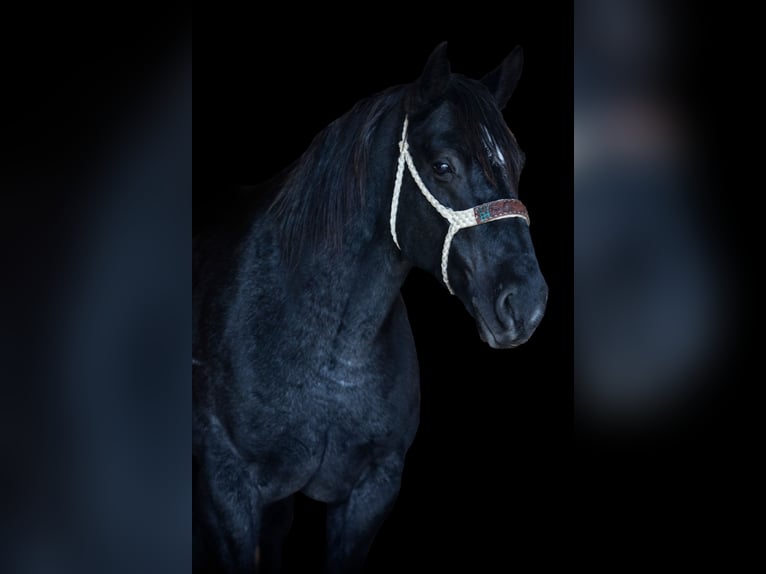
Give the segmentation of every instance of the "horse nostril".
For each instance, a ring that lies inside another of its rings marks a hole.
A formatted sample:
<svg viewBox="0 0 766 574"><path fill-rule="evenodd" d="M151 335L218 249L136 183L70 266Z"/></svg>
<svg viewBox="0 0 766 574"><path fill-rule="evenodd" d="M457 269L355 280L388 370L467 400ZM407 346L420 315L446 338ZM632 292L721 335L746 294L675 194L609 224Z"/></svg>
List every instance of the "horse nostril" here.
<svg viewBox="0 0 766 574"><path fill-rule="evenodd" d="M530 300L528 293L512 286L502 290L496 300L495 309L499 324L511 335L518 335L531 334L540 322L545 312L547 297L547 286L540 290L537 298Z"/></svg>
<svg viewBox="0 0 766 574"><path fill-rule="evenodd" d="M499 296L496 303L496 311L497 317L501 325L509 330L514 327L513 308L514 298L516 294L516 289L513 287L509 287L502 291Z"/></svg>

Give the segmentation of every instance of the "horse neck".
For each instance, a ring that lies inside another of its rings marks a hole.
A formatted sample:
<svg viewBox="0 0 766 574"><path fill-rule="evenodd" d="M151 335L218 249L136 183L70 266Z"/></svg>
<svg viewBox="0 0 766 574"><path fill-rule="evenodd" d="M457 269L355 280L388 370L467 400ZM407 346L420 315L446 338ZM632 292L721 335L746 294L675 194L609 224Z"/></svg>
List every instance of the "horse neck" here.
<svg viewBox="0 0 766 574"><path fill-rule="evenodd" d="M381 123L370 151L370 166L368 170L363 207L345 227L342 245L339 249L323 249L298 269L291 282L305 320L313 324L317 333L330 334L337 349L342 350L372 344L382 333L392 309L400 296L400 289L411 267L401 257L392 240L389 229L389 216L395 171L398 135L397 114L391 113Z"/></svg>

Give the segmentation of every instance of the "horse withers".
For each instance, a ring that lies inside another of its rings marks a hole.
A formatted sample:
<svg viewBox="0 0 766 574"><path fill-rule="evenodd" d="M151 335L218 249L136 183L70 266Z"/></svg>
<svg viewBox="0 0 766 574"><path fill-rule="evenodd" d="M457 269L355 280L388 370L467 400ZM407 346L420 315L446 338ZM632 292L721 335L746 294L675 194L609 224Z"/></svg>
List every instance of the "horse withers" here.
<svg viewBox="0 0 766 574"><path fill-rule="evenodd" d="M525 157L500 113L515 89L523 65L519 47L481 81L451 73L444 43L434 50L418 80L365 99L319 133L297 163L256 192L237 218L194 239L193 300L193 482L194 565L197 571L248 572L279 569L279 546L289 528L292 496L299 492L327 505L327 571L359 572L375 535L397 497L406 453L415 436L419 418L419 378L415 347L400 288L413 265L429 271L461 300L476 321L480 337L494 348L512 348L528 340L543 316L548 289L539 269L529 231L529 214L516 193Z"/></svg>

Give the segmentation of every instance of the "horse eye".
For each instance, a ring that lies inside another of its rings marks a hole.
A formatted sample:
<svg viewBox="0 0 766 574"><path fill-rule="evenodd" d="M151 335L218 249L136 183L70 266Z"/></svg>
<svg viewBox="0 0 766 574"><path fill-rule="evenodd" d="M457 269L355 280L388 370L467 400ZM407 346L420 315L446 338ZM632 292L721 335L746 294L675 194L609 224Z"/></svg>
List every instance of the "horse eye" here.
<svg viewBox="0 0 766 574"><path fill-rule="evenodd" d="M448 162L442 161L438 161L433 164L433 169L436 174L442 176L446 175L453 172L452 168Z"/></svg>

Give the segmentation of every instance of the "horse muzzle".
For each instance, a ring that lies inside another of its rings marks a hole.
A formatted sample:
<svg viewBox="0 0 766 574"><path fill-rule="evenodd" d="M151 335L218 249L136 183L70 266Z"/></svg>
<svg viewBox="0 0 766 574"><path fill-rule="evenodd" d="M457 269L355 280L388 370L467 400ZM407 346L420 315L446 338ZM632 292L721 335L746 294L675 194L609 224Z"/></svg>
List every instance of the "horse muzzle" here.
<svg viewBox="0 0 766 574"><path fill-rule="evenodd" d="M548 291L547 286L543 286L533 298L526 294L520 294L518 288L510 287L502 290L493 303L483 305L474 297L473 304L480 338L495 349L505 349L517 347L528 341L543 318L547 302Z"/></svg>

